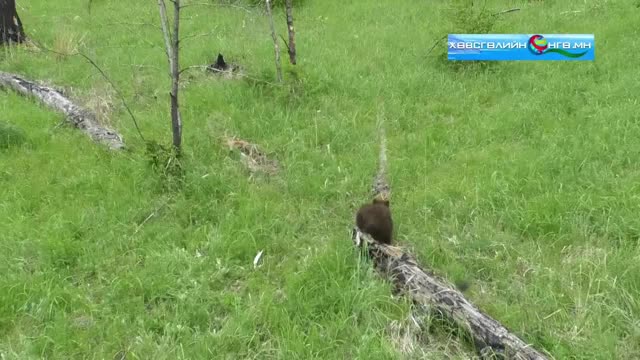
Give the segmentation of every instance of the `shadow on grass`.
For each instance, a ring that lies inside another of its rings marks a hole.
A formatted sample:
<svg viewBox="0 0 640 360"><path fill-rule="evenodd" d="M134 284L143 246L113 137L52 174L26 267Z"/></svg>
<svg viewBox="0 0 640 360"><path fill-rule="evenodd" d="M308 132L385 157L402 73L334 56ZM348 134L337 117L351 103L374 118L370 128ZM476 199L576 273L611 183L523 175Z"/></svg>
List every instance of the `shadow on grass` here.
<svg viewBox="0 0 640 360"><path fill-rule="evenodd" d="M10 148L18 147L22 146L27 143L27 138L24 132L20 129L14 126L4 122L0 122L0 150L6 150Z"/></svg>

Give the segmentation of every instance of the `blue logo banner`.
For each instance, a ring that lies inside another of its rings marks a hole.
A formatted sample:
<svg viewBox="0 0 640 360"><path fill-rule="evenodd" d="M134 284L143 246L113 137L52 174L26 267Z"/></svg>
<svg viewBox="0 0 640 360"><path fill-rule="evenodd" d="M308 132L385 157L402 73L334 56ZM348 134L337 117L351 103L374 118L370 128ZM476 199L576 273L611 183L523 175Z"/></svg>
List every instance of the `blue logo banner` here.
<svg viewBox="0 0 640 360"><path fill-rule="evenodd" d="M462 34L448 34L448 60L476 61L480 60L487 61L595 61L595 41L594 34Z"/></svg>

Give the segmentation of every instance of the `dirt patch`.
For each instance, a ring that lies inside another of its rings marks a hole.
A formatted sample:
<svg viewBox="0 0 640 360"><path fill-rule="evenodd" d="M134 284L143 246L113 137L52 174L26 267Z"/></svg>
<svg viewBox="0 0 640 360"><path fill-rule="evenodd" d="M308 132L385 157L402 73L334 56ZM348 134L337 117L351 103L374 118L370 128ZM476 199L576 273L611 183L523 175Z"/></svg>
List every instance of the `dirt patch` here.
<svg viewBox="0 0 640 360"><path fill-rule="evenodd" d="M207 71L215 74L225 79L231 79L238 78L242 77L243 73L241 66L239 64L232 62L228 62L224 59L223 55L219 53L214 61L206 67Z"/></svg>
<svg viewBox="0 0 640 360"><path fill-rule="evenodd" d="M264 173L268 175L276 175L280 169L280 165L277 160L269 158L267 154L255 144L233 137L225 137L224 140L230 150L238 151L240 154L242 163L248 168L252 175L256 173Z"/></svg>

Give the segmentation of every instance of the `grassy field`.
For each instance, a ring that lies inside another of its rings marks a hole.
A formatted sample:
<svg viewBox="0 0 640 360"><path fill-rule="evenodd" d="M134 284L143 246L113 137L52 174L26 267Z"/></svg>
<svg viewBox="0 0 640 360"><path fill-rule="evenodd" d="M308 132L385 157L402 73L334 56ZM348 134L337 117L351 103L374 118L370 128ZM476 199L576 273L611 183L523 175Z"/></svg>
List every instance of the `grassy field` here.
<svg viewBox="0 0 640 360"><path fill-rule="evenodd" d="M149 165L144 145L118 97L95 68L82 58L22 49L1 50L0 69L67 87L74 98L98 112L103 120L123 133L131 151L111 154L74 129L59 125L63 117L13 93L0 94L0 359L206 359L331 359L470 358L473 349L436 326L421 346L411 336L410 305L390 296L390 288L354 255L349 235L355 209L367 198L377 159L376 120L382 113L386 120L397 239L423 262L451 279L471 282L468 298L523 338L558 359L636 359L640 357L640 122L639 110L640 74L632 66L639 45L640 4L636 1L486 1L488 13L520 6L520 11L495 17L483 16L478 7L463 11L464 2L400 1L386 4L369 1L307 0L295 9L299 63L294 69L283 56L286 86L266 84L275 80L272 42L262 9L201 6L184 9L182 34L188 37L182 45L182 66L206 64L219 52L242 65L253 80L223 81L198 70L185 72L182 92L185 182L173 187ZM169 80L155 1L94 0L89 12L86 0L18 0L18 10L30 37L59 53L81 51L95 60L120 89L135 114L145 138L170 143L168 100ZM452 32L531 33L595 33L597 61L469 64L455 66L445 60L445 42L429 53L436 40ZM283 164L277 177L251 177L220 139L230 134L260 144ZM275 10L279 33L286 34L282 9ZM263 249L262 265L254 269L253 257Z"/></svg>

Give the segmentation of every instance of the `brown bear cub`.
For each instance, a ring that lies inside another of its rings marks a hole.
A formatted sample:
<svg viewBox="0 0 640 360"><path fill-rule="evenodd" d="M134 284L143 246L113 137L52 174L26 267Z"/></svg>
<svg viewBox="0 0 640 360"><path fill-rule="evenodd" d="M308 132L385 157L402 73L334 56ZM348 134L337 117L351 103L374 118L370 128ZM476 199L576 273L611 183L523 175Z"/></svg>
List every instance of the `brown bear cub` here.
<svg viewBox="0 0 640 360"><path fill-rule="evenodd" d="M393 235L393 223L390 210L389 200L374 198L373 203L364 205L358 210L356 217L356 226L363 232L369 234L372 238L381 243L387 244L391 244Z"/></svg>

